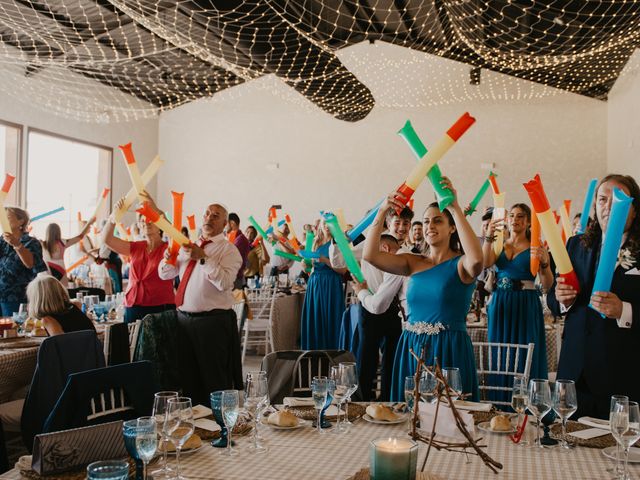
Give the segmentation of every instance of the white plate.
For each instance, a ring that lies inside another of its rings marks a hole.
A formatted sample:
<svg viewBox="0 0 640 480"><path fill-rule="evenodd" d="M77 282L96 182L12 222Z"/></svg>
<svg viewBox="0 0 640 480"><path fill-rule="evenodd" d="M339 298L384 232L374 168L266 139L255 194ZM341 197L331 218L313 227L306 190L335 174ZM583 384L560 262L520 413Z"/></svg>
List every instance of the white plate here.
<svg viewBox="0 0 640 480"><path fill-rule="evenodd" d="M640 448L636 447L631 447L629 455L629 460L628 458L629 463L640 463ZM602 454L607 457L616 460L616 446L611 446L613 447L608 447L602 450ZM621 454L620 458L624 460L624 454L621 448Z"/></svg>
<svg viewBox="0 0 640 480"><path fill-rule="evenodd" d="M294 430L305 427L305 426L309 425L309 421L302 419L298 419L298 424L295 426L288 427L284 426L279 426L268 423L267 419L263 419L262 424L277 430Z"/></svg>
<svg viewBox="0 0 640 480"><path fill-rule="evenodd" d="M362 418L366 421L371 423L378 424L397 424L405 422L409 417L409 414L395 414L399 416L399 418L398 419L390 421L383 420L379 420L375 419L368 414L365 413Z"/></svg>
<svg viewBox="0 0 640 480"><path fill-rule="evenodd" d="M201 445L199 447L191 449L185 449L181 450L181 455L186 454L191 454L196 452L200 450L206 446L209 442L203 440ZM176 455L176 451L168 451L167 454L170 455Z"/></svg>
<svg viewBox="0 0 640 480"><path fill-rule="evenodd" d="M500 434L511 434L516 432L517 428L516 427L512 425L512 428L509 430L496 430L492 429L490 425L490 421L485 421L487 422L482 422L477 425L478 429L489 433Z"/></svg>

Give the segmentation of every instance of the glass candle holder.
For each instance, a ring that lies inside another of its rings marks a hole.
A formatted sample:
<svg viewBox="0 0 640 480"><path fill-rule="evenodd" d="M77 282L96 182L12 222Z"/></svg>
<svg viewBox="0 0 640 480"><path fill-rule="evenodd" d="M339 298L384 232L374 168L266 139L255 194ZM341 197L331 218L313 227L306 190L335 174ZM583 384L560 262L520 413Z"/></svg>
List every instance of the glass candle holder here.
<svg viewBox="0 0 640 480"><path fill-rule="evenodd" d="M410 439L404 438L382 438L371 441L370 448L370 480L415 480L416 476L417 466L418 446L416 442Z"/></svg>
<svg viewBox="0 0 640 480"><path fill-rule="evenodd" d="M129 462L112 460L113 461L99 461L92 463L87 466L87 479L92 480L127 480L129 475Z"/></svg>

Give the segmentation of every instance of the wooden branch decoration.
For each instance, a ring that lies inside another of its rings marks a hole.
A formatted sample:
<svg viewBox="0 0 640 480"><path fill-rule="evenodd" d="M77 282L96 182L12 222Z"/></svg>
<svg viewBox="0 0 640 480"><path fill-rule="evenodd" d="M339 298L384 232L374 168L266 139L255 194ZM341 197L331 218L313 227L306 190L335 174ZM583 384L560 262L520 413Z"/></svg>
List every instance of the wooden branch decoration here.
<svg viewBox="0 0 640 480"><path fill-rule="evenodd" d="M410 435L414 440L426 443L429 447L420 471L424 471L432 447L438 450L442 450L476 455L480 457L488 468L497 474L499 470L503 468L502 464L491 458L483 449L487 445L479 445L467 429L465 424L452 399L451 395L453 391L443 376L439 363L436 357L434 367L430 368L425 365L424 356L425 352L423 347L419 358L411 348L410 353L418 361L414 381L414 401ZM420 397L420 381L423 371L437 379L436 394L437 401L433 424L429 437L420 434L417 427ZM449 442L436 439L436 426L440 404L444 396L452 412L457 428L465 438L467 442ZM471 448L474 452L467 452L466 448Z"/></svg>

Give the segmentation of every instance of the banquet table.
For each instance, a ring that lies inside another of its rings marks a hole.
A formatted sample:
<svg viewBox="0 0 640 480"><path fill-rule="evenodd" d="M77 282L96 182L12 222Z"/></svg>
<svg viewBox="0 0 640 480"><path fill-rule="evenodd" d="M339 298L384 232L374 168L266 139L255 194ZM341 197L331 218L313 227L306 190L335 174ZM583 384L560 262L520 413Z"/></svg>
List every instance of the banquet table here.
<svg viewBox="0 0 640 480"><path fill-rule="evenodd" d="M299 348L300 322L302 307L304 300L304 293L294 293L294 294L277 297L275 301L272 323L272 332L275 350L294 350Z"/></svg>

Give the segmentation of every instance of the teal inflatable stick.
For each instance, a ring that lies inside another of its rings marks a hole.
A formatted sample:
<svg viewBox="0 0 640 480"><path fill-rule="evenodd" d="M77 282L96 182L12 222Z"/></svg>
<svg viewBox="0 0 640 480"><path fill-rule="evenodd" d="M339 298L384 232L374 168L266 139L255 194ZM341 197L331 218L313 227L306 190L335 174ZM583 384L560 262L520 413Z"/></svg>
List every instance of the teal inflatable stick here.
<svg viewBox="0 0 640 480"><path fill-rule="evenodd" d="M59 212L64 210L63 206L50 211L35 216L30 219L30 223L41 219Z"/></svg>
<svg viewBox="0 0 640 480"><path fill-rule="evenodd" d="M583 208L580 219L580 229L578 233L584 233L587 227L592 204L596 188L598 181L596 177L590 181L586 195Z"/></svg>
<svg viewBox="0 0 640 480"><path fill-rule="evenodd" d="M442 211L456 199L452 191L443 187L441 183L443 176L437 163L428 171L427 176L435 193L440 210ZM398 133L408 144L418 161L427 153L427 149L416 133L410 121L408 119L404 126Z"/></svg>
<svg viewBox="0 0 640 480"><path fill-rule="evenodd" d="M249 216L248 219L249 221L256 230L261 237L265 240L268 240L268 235L256 221L253 216ZM271 241L272 245L275 245L275 241Z"/></svg>
<svg viewBox="0 0 640 480"><path fill-rule="evenodd" d="M469 216L473 214L476 210L478 205L488 190L490 186L490 182L489 178L487 178L469 205L469 207L465 211L465 216ZM489 176L497 177L497 175L492 172L490 172Z"/></svg>
<svg viewBox="0 0 640 480"><path fill-rule="evenodd" d="M325 213L324 218L335 241L342 254L348 269L356 280L362 284L365 280L363 274L344 233L340 228L337 218L333 213Z"/></svg>
<svg viewBox="0 0 640 480"><path fill-rule="evenodd" d="M275 255L288 259L296 261L302 261L305 260L301 257L297 255L292 254L288 252L282 251L277 249L273 251Z"/></svg>

